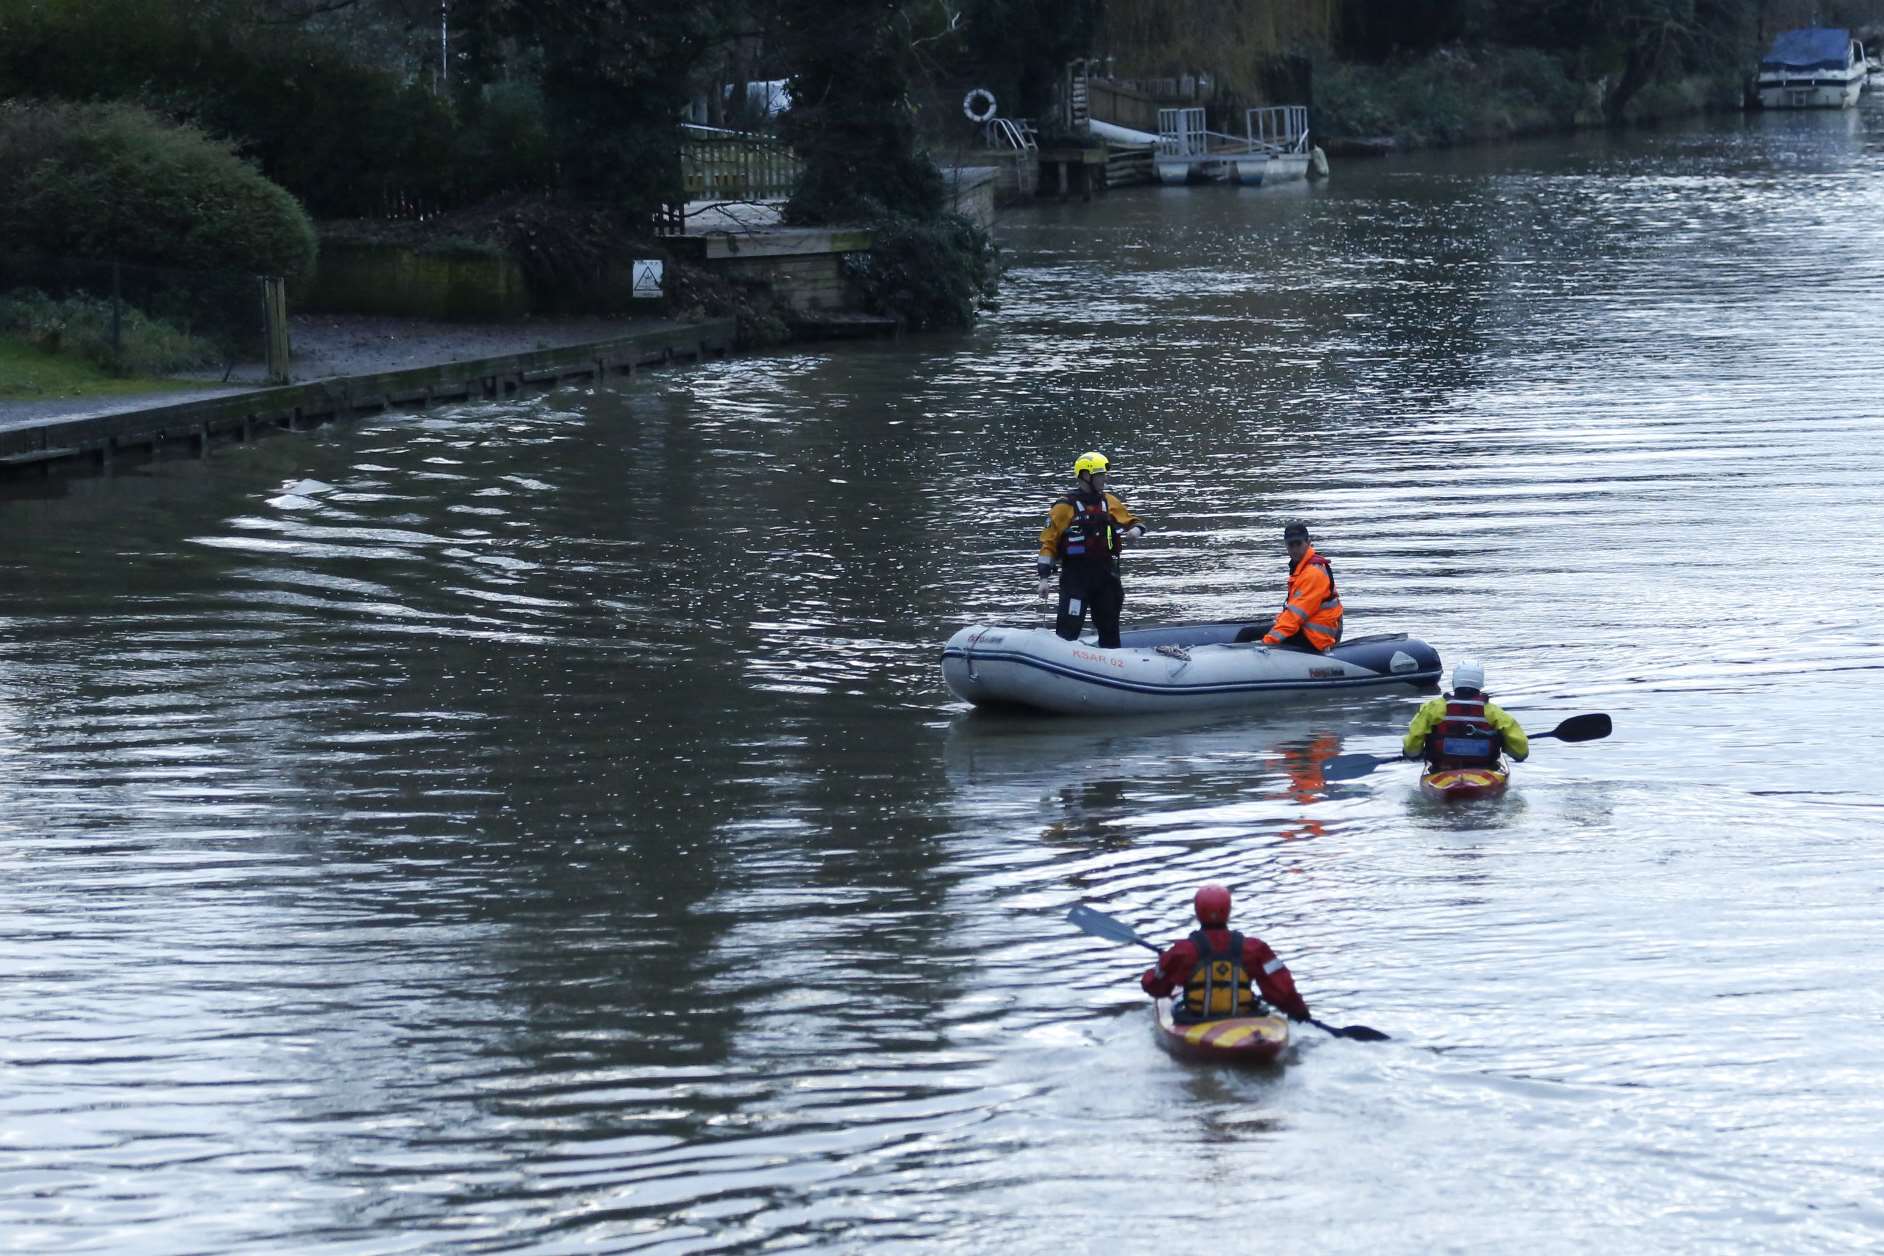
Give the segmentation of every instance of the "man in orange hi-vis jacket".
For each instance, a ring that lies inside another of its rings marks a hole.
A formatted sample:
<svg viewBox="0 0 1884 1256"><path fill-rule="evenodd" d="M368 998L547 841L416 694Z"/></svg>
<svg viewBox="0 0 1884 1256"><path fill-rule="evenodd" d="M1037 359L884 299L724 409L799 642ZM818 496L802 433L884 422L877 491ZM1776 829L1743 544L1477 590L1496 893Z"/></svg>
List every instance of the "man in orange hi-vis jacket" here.
<svg viewBox="0 0 1884 1256"><path fill-rule="evenodd" d="M1262 640L1265 645L1322 653L1338 643L1342 634L1342 609L1329 562L1315 552L1305 523L1297 521L1286 524L1284 535L1291 566L1285 605Z"/></svg>

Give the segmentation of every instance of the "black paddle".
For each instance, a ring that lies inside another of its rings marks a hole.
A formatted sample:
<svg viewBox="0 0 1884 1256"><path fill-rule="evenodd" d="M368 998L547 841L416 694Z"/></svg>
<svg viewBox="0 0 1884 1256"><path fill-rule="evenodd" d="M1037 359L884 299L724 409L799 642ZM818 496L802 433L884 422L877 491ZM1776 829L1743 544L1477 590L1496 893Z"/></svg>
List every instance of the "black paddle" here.
<svg viewBox="0 0 1884 1256"><path fill-rule="evenodd" d="M1161 948L1138 933L1125 923L1083 904L1075 904L1067 914L1068 921L1084 932L1116 942L1141 945L1156 953L1162 953ZM1308 1022L1333 1036L1364 1041L1381 1041L1389 1039L1389 1035L1364 1025L1334 1026L1311 1017Z"/></svg>
<svg viewBox="0 0 1884 1256"><path fill-rule="evenodd" d="M1583 742L1607 737L1612 730L1612 718L1603 712L1569 717L1551 731L1530 735L1530 741L1554 738L1566 742ZM1322 764L1323 781L1331 782L1355 779L1369 774L1381 765L1407 761L1403 756L1385 756L1356 753L1334 756Z"/></svg>

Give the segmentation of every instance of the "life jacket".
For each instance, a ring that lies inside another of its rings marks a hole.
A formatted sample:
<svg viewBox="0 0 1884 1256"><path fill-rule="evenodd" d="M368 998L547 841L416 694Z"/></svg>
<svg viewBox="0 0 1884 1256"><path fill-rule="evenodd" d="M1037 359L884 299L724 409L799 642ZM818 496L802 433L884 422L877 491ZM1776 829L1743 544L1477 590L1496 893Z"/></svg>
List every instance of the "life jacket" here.
<svg viewBox="0 0 1884 1256"><path fill-rule="evenodd" d="M1446 694L1445 716L1435 726L1427 741L1427 760L1436 767L1495 767L1499 764L1503 748L1502 735L1486 716L1487 695L1481 693L1478 698L1465 698L1455 694Z"/></svg>
<svg viewBox="0 0 1884 1256"><path fill-rule="evenodd" d="M1329 596L1324 605L1339 606L1339 597L1332 571L1331 563L1318 553L1307 559L1307 564L1319 567L1327 577L1329 582Z"/></svg>
<svg viewBox="0 0 1884 1256"><path fill-rule="evenodd" d="M1201 929L1190 934L1189 940L1198 953L1198 959L1185 983L1181 1009L1181 1018L1194 1021L1213 1018L1253 1014L1258 1001L1251 979L1242 962L1244 936L1230 931L1226 948L1219 950L1211 945L1207 931Z"/></svg>
<svg viewBox="0 0 1884 1256"><path fill-rule="evenodd" d="M1108 569L1119 553L1121 546L1108 499L1103 493L1096 498L1073 493L1059 500L1071 506L1075 512L1074 517L1060 536L1058 543L1060 557L1068 565L1105 565Z"/></svg>
<svg viewBox="0 0 1884 1256"><path fill-rule="evenodd" d="M1327 596L1311 616L1306 607L1290 601L1287 605L1304 621L1298 630L1316 650L1324 652L1340 642L1343 633L1342 606L1329 561L1318 554L1311 552L1300 565L1318 567L1328 579L1329 587ZM1290 572L1290 584L1292 592L1297 568L1292 566Z"/></svg>

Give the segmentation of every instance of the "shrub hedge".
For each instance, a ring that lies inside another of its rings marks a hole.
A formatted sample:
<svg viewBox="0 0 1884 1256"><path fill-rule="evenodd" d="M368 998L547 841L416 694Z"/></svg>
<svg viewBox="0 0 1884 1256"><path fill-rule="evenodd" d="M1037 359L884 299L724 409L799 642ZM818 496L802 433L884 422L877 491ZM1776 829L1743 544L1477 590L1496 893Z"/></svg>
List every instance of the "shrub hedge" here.
<svg viewBox="0 0 1884 1256"><path fill-rule="evenodd" d="M208 339L193 336L160 319L152 318L134 306L120 305L115 312L116 334L114 341L114 309L110 301L85 295L55 299L35 290L23 289L0 295L0 333L15 333L44 352L78 356L113 374L125 376L158 376L218 362L223 356L218 346Z"/></svg>
<svg viewBox="0 0 1884 1256"><path fill-rule="evenodd" d="M259 26L244 6L204 0L61 0L57 3L0 0L0 99L126 100L241 141L242 152L320 218L377 217L397 207L426 212L468 204L505 191L547 186L554 178L542 96L533 84L507 81L467 90L455 101L378 66L357 63L343 48L280 26Z"/></svg>
<svg viewBox="0 0 1884 1256"><path fill-rule="evenodd" d="M12 249L75 257L116 258L128 262L196 270L234 270L299 278L312 270L317 247L313 224L296 200L221 144L193 128L165 124L143 109L128 105L29 104L15 101L0 104L0 237Z"/></svg>
<svg viewBox="0 0 1884 1256"><path fill-rule="evenodd" d="M1467 143L1559 130L1601 121L1600 101L1590 86L1575 81L1562 57L1541 50L1492 46L1473 48L1442 48L1421 57L1378 66L1331 62L1316 66L1313 126L1317 136L1333 139L1392 135L1406 148Z"/></svg>
<svg viewBox="0 0 1884 1256"><path fill-rule="evenodd" d="M847 275L872 310L897 317L908 330L973 327L979 312L994 309L1001 269L998 251L987 232L967 217L952 212L925 219L888 215L869 224L873 242L869 251L843 255Z"/></svg>

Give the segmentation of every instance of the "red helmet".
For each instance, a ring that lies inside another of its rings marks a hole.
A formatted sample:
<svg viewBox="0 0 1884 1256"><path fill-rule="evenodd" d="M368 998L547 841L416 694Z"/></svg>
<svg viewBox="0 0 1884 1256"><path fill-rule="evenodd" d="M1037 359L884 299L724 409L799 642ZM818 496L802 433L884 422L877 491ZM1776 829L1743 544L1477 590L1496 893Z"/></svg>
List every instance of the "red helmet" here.
<svg viewBox="0 0 1884 1256"><path fill-rule="evenodd" d="M1199 922L1208 927L1221 927L1227 925L1231 907L1231 894L1225 887L1215 884L1210 884L1198 889L1194 899L1195 910Z"/></svg>

